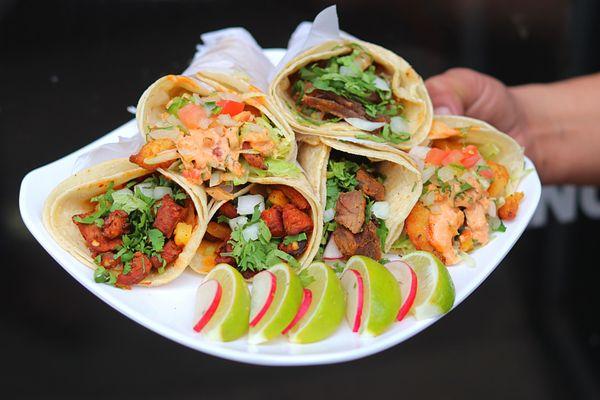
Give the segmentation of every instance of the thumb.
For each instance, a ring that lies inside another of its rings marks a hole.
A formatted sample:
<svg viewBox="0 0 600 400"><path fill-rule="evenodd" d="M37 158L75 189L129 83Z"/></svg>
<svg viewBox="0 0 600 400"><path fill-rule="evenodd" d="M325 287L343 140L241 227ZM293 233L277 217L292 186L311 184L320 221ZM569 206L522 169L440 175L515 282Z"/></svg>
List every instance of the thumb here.
<svg viewBox="0 0 600 400"><path fill-rule="evenodd" d="M432 101L435 114L450 114L463 115L483 120L507 132L511 131L515 125L515 105L505 85L493 77L465 68L454 68L427 80L426 85Z"/></svg>

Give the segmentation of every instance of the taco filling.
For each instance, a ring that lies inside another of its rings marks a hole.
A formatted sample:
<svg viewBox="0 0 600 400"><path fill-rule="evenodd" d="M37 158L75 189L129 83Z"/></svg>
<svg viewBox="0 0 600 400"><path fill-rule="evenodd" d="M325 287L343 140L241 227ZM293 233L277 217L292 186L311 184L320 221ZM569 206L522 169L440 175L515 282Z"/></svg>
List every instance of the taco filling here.
<svg viewBox="0 0 600 400"><path fill-rule="evenodd" d="M197 219L196 211L192 200L177 184L157 172L131 181L119 188L110 183L106 192L90 199L89 203L94 207L92 211L72 216L72 220L77 226L97 266L94 276L95 282L126 287L142 282L151 272L162 273L173 264L190 238Z"/></svg>
<svg viewBox="0 0 600 400"><path fill-rule="evenodd" d="M251 189L251 194L243 195L222 205L209 223L199 251L204 255L204 264L210 267L220 263L226 263L238 268L247 280L257 273L278 263L284 261L295 267L299 266L297 259L303 255L307 249L313 229L313 221L311 215L311 206L301 193L287 185L264 185L254 184Z"/></svg>
<svg viewBox="0 0 600 400"><path fill-rule="evenodd" d="M441 122L435 122L430 137L434 139L430 148L422 147L410 152L423 154L424 168L423 172L424 186L419 200L405 221L405 232L410 243L415 249L433 252L447 265L457 264L461 259L461 255L489 242L491 232L505 232L503 221L515 219L523 192L507 193L507 188L510 178L507 167L491 160L500 151L496 145L489 143L478 147L466 142L466 137L461 130L452 128Z"/></svg>
<svg viewBox="0 0 600 400"><path fill-rule="evenodd" d="M131 156L130 161L146 169L169 168L175 160L180 160L178 168L189 181L198 184L205 182L209 188L232 183L238 185L246 182L249 175L263 176L268 174L274 176L282 176L293 173L297 170L293 163L285 161L289 157L293 147L291 140L265 115L257 108L249 104L243 95L217 92L203 97L195 93L185 92L168 101L151 125L146 127L147 142L137 154Z"/></svg>
<svg viewBox="0 0 600 400"><path fill-rule="evenodd" d="M411 136L403 113L404 109L402 101L396 98L391 89L392 74L386 68L374 61L373 57L364 49L354 44L351 52L308 64L290 76L289 96L294 100L296 110L304 120L318 124L343 120L366 133L357 135L357 138L397 144L410 140Z"/></svg>
<svg viewBox="0 0 600 400"><path fill-rule="evenodd" d="M384 246L389 231L385 221L389 216L389 203L385 200L384 176L378 173L370 161L366 157L353 156L332 150L327 166L326 201L324 216L324 232L317 257L327 261L339 261L344 260L354 255L364 255L377 260L381 259Z"/></svg>

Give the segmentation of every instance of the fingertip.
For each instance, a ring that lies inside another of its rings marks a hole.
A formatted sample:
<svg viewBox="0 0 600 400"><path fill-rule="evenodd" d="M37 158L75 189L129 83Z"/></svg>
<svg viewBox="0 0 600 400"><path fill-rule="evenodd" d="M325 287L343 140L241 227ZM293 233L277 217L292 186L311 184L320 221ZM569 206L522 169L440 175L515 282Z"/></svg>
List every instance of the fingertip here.
<svg viewBox="0 0 600 400"><path fill-rule="evenodd" d="M452 115L453 113L449 107L443 106L439 106L434 108L434 115Z"/></svg>

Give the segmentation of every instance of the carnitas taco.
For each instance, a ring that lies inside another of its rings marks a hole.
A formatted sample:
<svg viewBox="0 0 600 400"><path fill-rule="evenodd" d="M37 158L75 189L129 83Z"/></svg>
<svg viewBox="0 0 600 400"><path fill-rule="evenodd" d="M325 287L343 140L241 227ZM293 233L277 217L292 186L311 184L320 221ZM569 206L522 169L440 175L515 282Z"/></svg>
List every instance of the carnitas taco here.
<svg viewBox="0 0 600 400"><path fill-rule="evenodd" d="M405 234L394 246L400 253L416 249L435 253L447 265L457 264L467 253L490 242L493 232L502 232L506 229L503 221L515 219L524 194L517 191L517 186L523 174L524 164L523 150L515 140L486 123L465 117L449 116L435 118L430 135L430 145L412 149L411 153L423 168L423 191L417 203L406 220Z"/></svg>
<svg viewBox="0 0 600 400"><path fill-rule="evenodd" d="M302 176L298 178L281 178L277 177L253 179L253 183L237 193L234 199L217 203L211 210L206 231L196 255L190 265L196 272L206 274L218 263L227 263L238 269L246 279L250 279L257 273L283 261L295 268L300 269L310 263L318 249L318 243L320 239L322 212L313 190L307 180Z"/></svg>
<svg viewBox="0 0 600 400"><path fill-rule="evenodd" d="M206 226L206 194L199 188L190 188L180 176L162 169L148 171L131 163L126 159L117 159L100 164L79 172L58 185L46 200L43 219L46 227L58 244L87 266L95 269L94 278L98 283L106 283L124 288L135 285L146 286L156 286L168 283L179 276L189 264L200 242Z"/></svg>
<svg viewBox="0 0 600 400"><path fill-rule="evenodd" d="M271 83L270 92L277 110L298 133L345 140L362 139L367 146L384 149L388 146L401 149L407 149L424 141L430 128L433 114L431 102L422 79L405 60L388 50L373 44L353 39L341 39L324 42L298 55L282 68Z"/></svg>
<svg viewBox="0 0 600 400"><path fill-rule="evenodd" d="M158 80L147 89L139 100L136 115L140 131L147 143L129 160L147 169L165 168L170 167L180 173L189 181L198 185L203 184L208 194L215 200L228 200L235 196L235 187L246 183L250 176L288 176L299 173L294 161L296 154L296 146L293 130L277 116L265 95L242 78L221 73L197 74L193 77L169 75Z"/></svg>
<svg viewBox="0 0 600 400"><path fill-rule="evenodd" d="M401 233L404 220L417 200L422 188L420 173L417 168L407 156L397 152L388 152L367 148L355 144L322 138L318 141L300 142L299 147L299 162L306 171L310 181L317 192L323 209L323 232L317 243L319 249L315 258L329 262L343 261L354 255L364 255L377 260L381 259Z"/></svg>

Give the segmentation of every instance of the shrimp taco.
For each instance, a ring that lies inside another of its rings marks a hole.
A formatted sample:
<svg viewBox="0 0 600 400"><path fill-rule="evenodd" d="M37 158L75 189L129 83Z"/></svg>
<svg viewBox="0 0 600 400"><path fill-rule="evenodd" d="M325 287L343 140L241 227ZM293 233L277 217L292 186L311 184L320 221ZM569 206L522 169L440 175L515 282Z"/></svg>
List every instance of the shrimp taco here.
<svg viewBox="0 0 600 400"><path fill-rule="evenodd" d="M233 199L236 191L252 177L300 175L300 171L295 164L296 146L293 130L277 116L265 95L241 77L219 73L198 73L193 77L169 75L158 80L147 89L139 100L136 115L140 131L147 143L129 160L148 170L170 167L180 173L191 183L199 185L204 184L207 193L216 201Z"/></svg>
<svg viewBox="0 0 600 400"><path fill-rule="evenodd" d="M246 279L250 279L257 273L282 261L286 262L298 270L310 263L318 249L318 243L322 226L322 212L313 190L304 176L296 178L271 177L267 178L251 178L252 183L237 193L235 199L219 202L211 210L206 231L198 250L190 265L197 273L206 274L218 263L227 263L238 269Z"/></svg>
<svg viewBox="0 0 600 400"><path fill-rule="evenodd" d="M366 146L389 150L389 146L401 149L407 149L424 141L430 128L433 113L431 102L422 79L406 61L394 53L379 46L354 39L339 39L322 43L293 58L277 75L271 83L270 92L277 110L297 133L347 140L362 139Z"/></svg>
<svg viewBox="0 0 600 400"><path fill-rule="evenodd" d="M404 220L417 200L422 188L420 174L417 168L408 157L399 152L387 152L363 147L356 144L322 138L316 141L301 142L299 146L299 161L306 171L310 181L314 187L324 208L322 234L317 243L319 249L315 258L329 262L343 261L354 255L365 255L377 260L381 259L401 233Z"/></svg>
<svg viewBox="0 0 600 400"><path fill-rule="evenodd" d="M524 170L524 160L523 149L515 140L486 123L465 117L449 116L435 118L430 135L430 145L413 148L411 153L423 168L423 192L405 222L405 234L393 247L401 253L415 249L433 252L447 265L457 264L469 252L488 243L492 232L502 232L506 229L503 221L515 219L524 193L516 191Z"/></svg>
<svg viewBox="0 0 600 400"><path fill-rule="evenodd" d="M157 286L165 284L178 277L188 265L198 247L206 226L206 195L202 189L189 187L181 176L162 169L150 171L141 168L125 159L117 159L100 164L79 172L58 185L46 200L43 213L44 225L59 245L87 266L95 269L94 278L98 283L106 283L125 288L135 285L148 286Z"/></svg>

